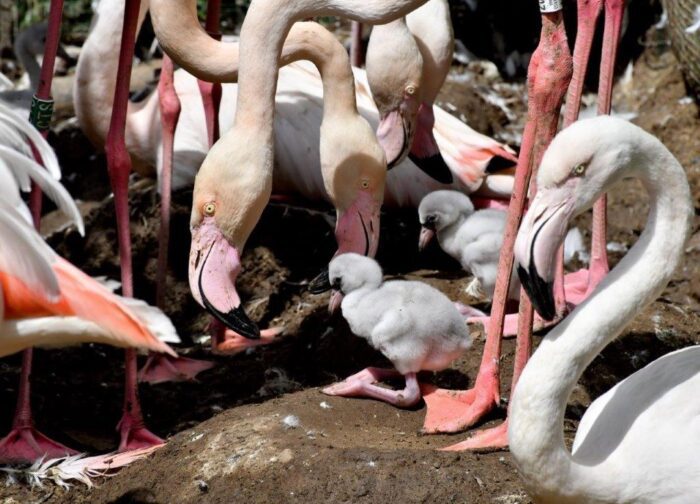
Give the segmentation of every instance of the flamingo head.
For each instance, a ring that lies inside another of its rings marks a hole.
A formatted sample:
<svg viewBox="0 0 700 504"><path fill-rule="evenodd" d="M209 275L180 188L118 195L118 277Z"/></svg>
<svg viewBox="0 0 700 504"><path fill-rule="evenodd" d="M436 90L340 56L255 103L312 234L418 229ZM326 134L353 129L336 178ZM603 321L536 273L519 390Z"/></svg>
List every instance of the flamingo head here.
<svg viewBox="0 0 700 504"><path fill-rule="evenodd" d="M565 238L570 220L590 208L607 187L628 174L635 157L633 143L626 134L631 126L626 121L603 116L577 122L557 135L544 154L537 176L537 192L521 225L515 244L515 256L519 277L535 308L544 319L551 320L555 315L553 288L556 265L556 252Z"/></svg>
<svg viewBox="0 0 700 504"><path fill-rule="evenodd" d="M386 163L383 150L379 145L369 125L364 119L358 115L334 126L323 125L321 132L322 137L321 162L327 191L336 209L337 220L335 234L338 247L336 255L352 252L371 257L376 254L379 239L381 206L383 202L386 177ZM311 291L315 293L324 292L332 288L326 269L310 285Z"/></svg>
<svg viewBox="0 0 700 504"><path fill-rule="evenodd" d="M378 109L380 118L377 134L378 140L385 152L389 169L403 161L408 154L413 141L418 113L421 104L423 60L415 39L408 29L404 18L390 23L374 27L368 45L366 63L368 80L373 97Z"/></svg>
<svg viewBox="0 0 700 504"><path fill-rule="evenodd" d="M245 337L255 339L260 337L259 329L246 315L236 288L236 282L241 269L241 255L247 239L258 221L269 198L271 190L271 178L260 166L260 160L266 160L265 152L255 152L252 141L246 145L244 135L240 134L237 142L218 142L210 151L195 180L190 226L192 235L189 262L189 282L193 297L217 319L231 329Z"/></svg>

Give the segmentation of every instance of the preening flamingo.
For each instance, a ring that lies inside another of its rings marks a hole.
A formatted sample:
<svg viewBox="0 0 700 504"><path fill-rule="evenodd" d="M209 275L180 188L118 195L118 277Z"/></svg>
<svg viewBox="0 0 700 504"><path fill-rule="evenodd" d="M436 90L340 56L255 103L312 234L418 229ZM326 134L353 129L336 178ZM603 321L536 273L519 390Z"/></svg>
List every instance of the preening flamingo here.
<svg viewBox="0 0 700 504"><path fill-rule="evenodd" d="M86 342L106 343L114 346L142 348L172 354L172 350L156 336L173 339L177 337L171 323L161 312L138 301L121 299L54 253L32 227L32 215L20 196L20 189L28 191L33 180L83 232L82 218L75 204L58 180L60 173L56 159L51 148L26 120L0 105L0 231L3 240L0 249L0 357L34 346L63 346ZM12 432L0 442L0 460L31 462L45 455L51 457L62 456L73 451L51 440L34 429L28 397L28 389L22 385ZM32 141L46 169L34 161L26 139Z"/></svg>
<svg viewBox="0 0 700 504"><path fill-rule="evenodd" d="M368 397L378 399L400 407L409 407L418 403L422 397L416 375L420 370L439 371L445 369L471 346L471 338L463 317L452 302L440 291L422 282L399 280L382 282L382 269L375 260L355 253L337 255L329 264L329 281L339 293L334 299L335 303L342 297L342 315L348 322L353 333L366 339L371 346L380 351L394 364L395 370L368 368L340 382L323 389L324 394L351 397ZM396 391L375 385L379 380L402 374L406 381L405 389Z"/></svg>
<svg viewBox="0 0 700 504"><path fill-rule="evenodd" d="M646 227L634 246L588 298L546 336L524 370L512 397L508 435L512 454L528 489L538 503L688 503L700 500L700 468L698 464L700 408L697 391L700 386L700 347L693 346L665 355L622 381L591 404L580 422L571 454L564 443L563 422L568 397L586 367L608 344L616 338L637 313L657 298L683 260L685 244L695 214L685 170L659 140L626 121L606 116L579 121L558 134L546 152L537 177L538 191L517 237L516 256L524 286L542 315L552 313L554 302L552 289L556 253L568 221L592 206L601 193L625 177L638 177L649 194L650 209Z"/></svg>

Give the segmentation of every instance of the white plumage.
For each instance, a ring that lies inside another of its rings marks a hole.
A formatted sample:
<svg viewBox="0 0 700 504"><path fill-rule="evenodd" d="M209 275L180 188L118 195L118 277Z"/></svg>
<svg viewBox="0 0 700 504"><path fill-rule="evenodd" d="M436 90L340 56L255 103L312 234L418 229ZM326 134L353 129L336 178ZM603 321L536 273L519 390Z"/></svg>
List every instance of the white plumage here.
<svg viewBox="0 0 700 504"><path fill-rule="evenodd" d="M471 346L471 338L464 319L445 295L436 289L422 282L397 280L382 282L382 270L374 259L351 253L338 256L332 260L329 266L329 276L331 283L339 287L344 296L341 307L343 315L354 334L364 338L390 360L401 374L416 373L422 370L443 370Z"/></svg>

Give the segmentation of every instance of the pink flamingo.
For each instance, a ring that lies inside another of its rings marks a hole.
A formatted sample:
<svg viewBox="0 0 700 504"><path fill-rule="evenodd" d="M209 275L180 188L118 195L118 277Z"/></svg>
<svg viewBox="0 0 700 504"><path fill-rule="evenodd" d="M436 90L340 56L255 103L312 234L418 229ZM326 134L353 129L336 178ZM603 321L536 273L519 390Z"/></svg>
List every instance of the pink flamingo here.
<svg viewBox="0 0 700 504"><path fill-rule="evenodd" d="M555 133L559 107L569 76L575 75L569 93L567 121L574 121L580 107L580 91L590 49L591 31L595 26L595 20L601 9L595 3L583 0L578 9L579 25L585 31L576 38L582 43L581 49L574 53L572 73L570 59L561 59L568 53L561 12L543 13L543 31L540 45L529 70L530 95L531 100L521 156L526 152L536 167ZM484 355L474 389L452 396L436 391L434 406L436 410L448 407L459 408L458 402L469 404L456 418L438 414L426 420L427 429L455 431L472 426L499 403L499 366L501 333L504 316L502 307L508 287L512 265L515 234L525 206L526 188L531 173L520 169L519 163L515 190L508 218L518 223L508 228L499 267L499 278L494 299L493 325L489 327ZM605 4L606 22L599 94L599 110L610 109L613 70L625 2L609 0ZM533 312L529 299L521 293L515 361L511 391L515 390L519 378L531 353ZM502 448L507 446L508 419L494 428L477 432L467 440L447 448L451 450ZM552 299L541 312L543 320L557 318L556 299ZM538 93L538 81L556 92L549 96ZM540 135L532 148L525 140L531 136L534 129L534 135ZM603 236L601 244L592 244L605 256L605 240ZM596 273L589 274L593 281L598 281L603 268L597 267ZM532 113L541 118L539 124L534 124ZM604 212L598 220L604 224ZM541 60L542 55L549 55L548 59ZM555 73L546 76L546 70ZM548 98L541 102L539 97Z"/></svg>
<svg viewBox="0 0 700 504"><path fill-rule="evenodd" d="M5 453L13 454L22 453L26 455L31 453L31 449L27 451L23 444L26 442L39 456L44 453L59 456L66 453L75 453L74 451L52 440L35 429L31 409L31 385L30 380L33 356L32 347L28 347L23 353L17 405L11 432L0 441L0 445ZM52 111L51 86L53 79L55 61L60 41L60 32L63 4L63 0L51 0L43 59L35 96L32 102L31 120L41 132L43 139L47 137ZM35 225L38 229L40 219L42 195L41 191L37 186L33 186L30 198L32 215ZM36 456L30 460L36 460Z"/></svg>

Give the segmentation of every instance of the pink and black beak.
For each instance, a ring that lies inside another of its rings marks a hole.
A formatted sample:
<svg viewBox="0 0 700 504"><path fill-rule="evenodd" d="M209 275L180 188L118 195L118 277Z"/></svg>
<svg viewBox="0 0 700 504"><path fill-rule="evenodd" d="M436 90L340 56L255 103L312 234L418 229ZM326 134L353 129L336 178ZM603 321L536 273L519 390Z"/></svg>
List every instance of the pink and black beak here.
<svg viewBox="0 0 700 504"><path fill-rule="evenodd" d="M432 106L422 103L419 109L416 123L415 132L410 150L409 157L422 171L432 178L441 183L446 184L451 184L453 180L452 172L441 154L433 133L433 129L435 120Z"/></svg>
<svg viewBox="0 0 700 504"><path fill-rule="evenodd" d="M335 255L352 252L372 257L376 254L379 240L381 203L371 196L368 192L360 191L355 201L344 211L339 212L335 232L338 249ZM332 313L340 304L342 297L337 289L330 282L328 271L327 268L309 283L309 290L314 294L320 294L333 289L329 309Z"/></svg>
<svg viewBox="0 0 700 504"><path fill-rule="evenodd" d="M260 331L256 324L250 320L243 308L236 287L236 280L241 269L240 254L236 247L232 246L222 234L213 217L205 217L201 224L192 229L192 241L190 253L189 272L190 289L196 301L210 312L216 319L235 332L249 339L260 339Z"/></svg>
<svg viewBox="0 0 700 504"><path fill-rule="evenodd" d="M566 235L568 224L573 214L573 199L568 196L568 191L565 186L549 189L543 189L539 191L525 217L518 234L515 245L515 258L517 262L517 269L521 282L538 313L546 320L553 320L556 314L553 286L556 269L556 258L559 247L563 242Z"/></svg>
<svg viewBox="0 0 700 504"><path fill-rule="evenodd" d="M421 223L421 229L418 246L419 251L423 251L434 238L436 233L437 216L433 215L428 215L425 219L425 221Z"/></svg>

